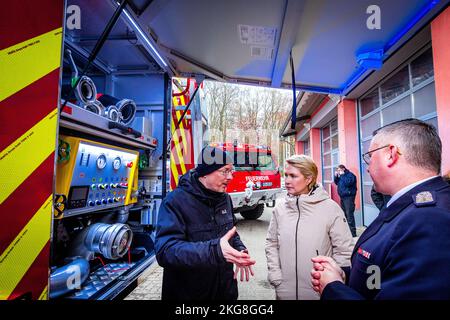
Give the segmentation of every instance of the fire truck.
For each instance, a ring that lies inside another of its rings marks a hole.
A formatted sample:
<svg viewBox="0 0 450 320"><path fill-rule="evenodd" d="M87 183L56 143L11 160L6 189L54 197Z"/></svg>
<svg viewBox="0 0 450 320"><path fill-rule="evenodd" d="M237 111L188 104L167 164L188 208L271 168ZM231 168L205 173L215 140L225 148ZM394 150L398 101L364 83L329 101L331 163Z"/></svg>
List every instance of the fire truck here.
<svg viewBox="0 0 450 320"><path fill-rule="evenodd" d="M9 35L0 39L0 117L3 121L0 139L0 167L2 188L0 196L0 299L45 299L98 300L123 298L135 287L146 269L155 262L154 239L159 207L169 188L175 187L179 177L193 167L207 136L208 123L205 117L201 79L177 77L168 60L155 51L155 43L137 21L136 9L131 1L100 1L74 0L64 1L45 0L9 2L1 12L2 34ZM271 197L257 199L254 195L267 187L268 180L261 181L276 171L267 163L266 167L254 168L262 178L248 178L242 173L242 186L236 186L235 193L242 193L247 188L248 198L235 198L236 205L250 211ZM77 13L81 14L82 27L77 28ZM267 150L259 155L260 163L269 154ZM253 195L246 183L254 184ZM21 12L23 19L11 14Z"/></svg>
<svg viewBox="0 0 450 320"><path fill-rule="evenodd" d="M234 159L235 172L234 177L228 186L227 191L232 199L234 212L239 213L246 219L258 219L263 213L265 204L269 207L274 207L277 194L280 192L281 176L275 158L270 147L259 145L238 143L237 139L233 143L219 142L210 143L208 117L203 84L198 85L196 80L192 78L173 78L172 83L172 121L171 130L172 134L170 158L170 187L172 191L177 185L179 177L184 174L195 166L203 146L208 145L219 148L230 153Z"/></svg>
<svg viewBox="0 0 450 320"><path fill-rule="evenodd" d="M227 190L232 199L234 212L238 212L246 219L257 219L262 215L265 205L274 208L277 194L281 191L281 178L280 171L272 154L270 147L251 144L240 144L236 141L233 143L213 143L210 145L216 147L228 152L234 159L235 174L233 178L229 184Z"/></svg>

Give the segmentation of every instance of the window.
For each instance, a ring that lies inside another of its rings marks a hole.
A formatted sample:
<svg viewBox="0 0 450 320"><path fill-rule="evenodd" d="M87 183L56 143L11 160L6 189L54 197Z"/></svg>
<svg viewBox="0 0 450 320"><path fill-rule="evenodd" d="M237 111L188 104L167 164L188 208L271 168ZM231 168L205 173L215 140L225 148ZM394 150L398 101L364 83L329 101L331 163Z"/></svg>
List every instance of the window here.
<svg viewBox="0 0 450 320"><path fill-rule="evenodd" d="M431 48L428 48L409 61L397 71L392 74L392 76L358 100L359 108L359 114L361 153L368 152L373 131L379 128L395 121L413 117L423 120L437 127L436 104L432 52ZM361 162L362 188L364 224L368 225L375 219L379 212L371 200L370 193L373 183L371 178L367 170L365 163Z"/></svg>
<svg viewBox="0 0 450 320"><path fill-rule="evenodd" d="M421 83L430 78L434 77L432 49L430 48L412 62L411 65L412 82L413 86L415 86Z"/></svg>
<svg viewBox="0 0 450 320"><path fill-rule="evenodd" d="M263 153L259 153L258 156L258 164L256 168L256 170L262 170L260 171L267 170L275 170L275 167L271 154Z"/></svg>
<svg viewBox="0 0 450 320"><path fill-rule="evenodd" d="M380 113L376 113L365 119L361 120L361 124L362 136L364 137L368 137L372 136L373 131L381 127L381 122Z"/></svg>
<svg viewBox="0 0 450 320"><path fill-rule="evenodd" d="M234 166L236 171L245 171L254 170L255 163L251 163L249 158L249 154L245 152L237 152L235 153L235 157Z"/></svg>
<svg viewBox="0 0 450 320"><path fill-rule="evenodd" d="M304 142L304 154L310 156L310 142L309 138L305 141Z"/></svg>
<svg viewBox="0 0 450 320"><path fill-rule="evenodd" d="M381 85L380 90L381 88L382 103L384 104L394 99L409 90L409 81L408 66L404 66L400 71L385 82L385 83Z"/></svg>
<svg viewBox="0 0 450 320"><path fill-rule="evenodd" d="M382 110L383 125L387 125L394 122L402 119L411 118L412 114L411 101L411 96L408 96L396 102L387 107Z"/></svg>
<svg viewBox="0 0 450 320"><path fill-rule="evenodd" d="M337 119L335 119L321 129L322 136L322 152L323 172L322 176L324 189L328 191L330 186L333 182L333 178L335 169L339 163L339 154L338 131L338 126Z"/></svg>
<svg viewBox="0 0 450 320"><path fill-rule="evenodd" d="M422 88L413 93L415 107L414 111L416 117L421 117L436 111L436 102L435 87L434 82Z"/></svg>
<svg viewBox="0 0 450 320"><path fill-rule="evenodd" d="M264 153L250 152L236 152L235 157L234 165L236 171L256 171L271 170L275 170L275 165L272 158L271 154Z"/></svg>
<svg viewBox="0 0 450 320"><path fill-rule="evenodd" d="M368 94L365 98L360 100L361 112L361 116L365 116L366 115L372 111L378 108L379 104L379 96L378 87L377 89Z"/></svg>

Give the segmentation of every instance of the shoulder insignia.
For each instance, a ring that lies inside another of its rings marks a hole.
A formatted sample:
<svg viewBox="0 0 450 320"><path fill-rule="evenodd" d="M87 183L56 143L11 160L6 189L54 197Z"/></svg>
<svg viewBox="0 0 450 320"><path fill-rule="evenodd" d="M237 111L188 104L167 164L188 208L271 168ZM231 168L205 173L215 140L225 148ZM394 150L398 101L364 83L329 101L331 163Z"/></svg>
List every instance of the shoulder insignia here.
<svg viewBox="0 0 450 320"><path fill-rule="evenodd" d="M428 191L424 191L414 195L413 196L414 204L419 207L424 206L434 205L436 203L434 195L434 192Z"/></svg>

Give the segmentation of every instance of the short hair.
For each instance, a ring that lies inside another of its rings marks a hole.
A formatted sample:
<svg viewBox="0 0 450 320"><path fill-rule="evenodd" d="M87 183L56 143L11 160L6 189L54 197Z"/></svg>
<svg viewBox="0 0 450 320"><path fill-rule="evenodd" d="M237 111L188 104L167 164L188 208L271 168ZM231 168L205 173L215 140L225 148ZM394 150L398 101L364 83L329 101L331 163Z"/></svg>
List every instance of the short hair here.
<svg viewBox="0 0 450 320"><path fill-rule="evenodd" d="M336 167L343 170L344 170L348 169L342 164L341 164Z"/></svg>
<svg viewBox="0 0 450 320"><path fill-rule="evenodd" d="M442 160L442 143L435 127L423 121L416 119L405 119L390 124L378 129L373 132L374 140L383 142L381 143L387 143L395 138L400 142L400 150L408 163L417 167L440 173Z"/></svg>
<svg viewBox="0 0 450 320"><path fill-rule="evenodd" d="M315 186L317 182L318 170L317 166L311 157L303 154L298 155L294 155L286 159L286 164L287 163L298 169L305 178L311 178L311 182L308 185L309 191Z"/></svg>

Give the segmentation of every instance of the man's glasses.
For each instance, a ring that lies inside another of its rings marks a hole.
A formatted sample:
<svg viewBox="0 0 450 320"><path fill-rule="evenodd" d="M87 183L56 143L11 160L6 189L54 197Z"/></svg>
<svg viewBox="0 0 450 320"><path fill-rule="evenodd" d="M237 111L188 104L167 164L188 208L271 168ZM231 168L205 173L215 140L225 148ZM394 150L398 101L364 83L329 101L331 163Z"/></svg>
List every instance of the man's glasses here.
<svg viewBox="0 0 450 320"><path fill-rule="evenodd" d="M231 174L232 176L235 172L235 170L233 169L229 170L218 170L218 172L219 172L225 177L226 177Z"/></svg>
<svg viewBox="0 0 450 320"><path fill-rule="evenodd" d="M371 158L373 152L377 151L390 146L390 144L383 146L369 151L363 154L362 157L365 163L368 165L370 164Z"/></svg>

